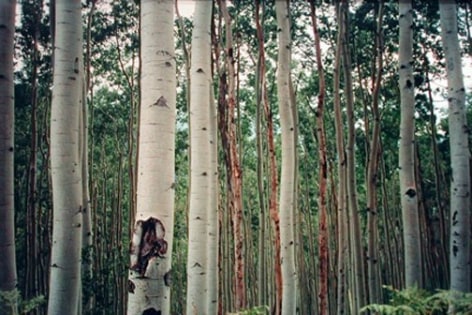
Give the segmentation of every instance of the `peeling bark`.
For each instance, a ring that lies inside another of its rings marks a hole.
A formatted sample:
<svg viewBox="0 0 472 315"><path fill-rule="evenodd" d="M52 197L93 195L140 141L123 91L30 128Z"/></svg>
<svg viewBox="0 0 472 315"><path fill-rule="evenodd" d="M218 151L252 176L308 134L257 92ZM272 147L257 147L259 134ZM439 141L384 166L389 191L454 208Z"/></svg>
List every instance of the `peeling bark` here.
<svg viewBox="0 0 472 315"><path fill-rule="evenodd" d="M151 216L147 221L139 220L137 221L132 240L130 252L131 256L131 262L130 269L136 271L143 277L145 277L147 268L151 259L156 258L163 258L163 256L167 251L167 243L164 239L165 233L165 228L161 221Z"/></svg>

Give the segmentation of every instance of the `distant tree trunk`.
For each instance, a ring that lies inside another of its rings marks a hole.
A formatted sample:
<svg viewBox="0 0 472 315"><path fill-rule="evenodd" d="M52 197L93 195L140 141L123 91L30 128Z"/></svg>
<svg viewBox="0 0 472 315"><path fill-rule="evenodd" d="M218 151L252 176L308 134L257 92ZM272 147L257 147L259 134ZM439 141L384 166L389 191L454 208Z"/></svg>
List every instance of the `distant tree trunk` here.
<svg viewBox="0 0 472 315"><path fill-rule="evenodd" d="M415 175L415 157L414 152L415 130L414 116L415 106L414 91L413 68L413 34L412 30L413 20L413 13L411 1L405 0L399 1L399 23L400 27L399 50L399 85L401 101L400 143L399 148L399 165L400 185L403 225L405 256L405 283L406 287L421 286L422 282L421 243L419 224L417 191Z"/></svg>
<svg viewBox="0 0 472 315"><path fill-rule="evenodd" d="M210 33L212 5L212 1L198 1L195 6L195 13L194 26L192 34L192 44L190 77L190 166L190 195L188 220L189 224L188 231L189 242L187 268L187 314L207 314L210 306L208 271L209 253L208 242L210 238L209 232L210 228L209 223L210 196L211 190L213 169L208 155L213 149L211 143L212 139L210 122L211 90L211 40Z"/></svg>
<svg viewBox="0 0 472 315"><path fill-rule="evenodd" d="M238 311L246 307L245 273L243 248L244 244L243 233L243 216L242 193L242 175L237 143L235 115L236 105L235 84L234 53L232 37L231 20L227 7L226 1L220 1L220 7L225 23L225 35L226 45L225 49L227 76L227 80L228 84L226 101L227 107L226 127L228 144L227 148L229 157L227 167L228 185L229 189L228 194L228 202L233 231L234 271L234 286L235 310Z"/></svg>
<svg viewBox="0 0 472 315"><path fill-rule="evenodd" d="M16 0L0 1L0 122L1 120L0 129L0 250L2 254L0 261L0 294L4 294L11 295L7 300L5 295L0 300L0 313L13 315L17 314L17 293L16 288L17 282L15 248L14 207L14 91L13 68L15 20L15 14Z"/></svg>
<svg viewBox="0 0 472 315"><path fill-rule="evenodd" d="M349 214L349 221L350 243L353 275L352 282L354 289L353 304L356 311L366 304L365 272L364 269L364 257L361 239L361 231L358 208L358 202L356 178L355 169L356 165L355 158L355 137L354 114L354 96L352 82L352 67L350 46L349 39L349 21L348 19L349 5L347 1L343 0L341 6L342 23L344 23L342 41L343 53L342 51L343 62L344 86L346 98L347 123L348 129L346 148L346 162L347 172L346 176L347 186L347 195Z"/></svg>
<svg viewBox="0 0 472 315"><path fill-rule="evenodd" d="M325 89L326 88L321 52L320 35L318 30L315 4L311 0L311 14L312 24L315 42L315 47L317 68L319 79L319 83L318 106L316 110L316 119L318 146L319 172L319 199L318 204L319 210L319 234L318 238L319 252L319 266L320 288L318 296L319 302L319 314L328 314L328 288L329 266L329 252L327 212L327 184L328 170L326 149L326 137L324 123Z"/></svg>
<svg viewBox="0 0 472 315"><path fill-rule="evenodd" d="M142 0L141 5L141 58L142 62L139 134L139 146L137 180L137 209L134 234L132 235L128 287L128 307L127 311L128 315L155 314L170 314L170 298L172 247L173 239L175 170L174 172L176 87L176 75L174 45L174 2L168 1Z"/></svg>
<svg viewBox="0 0 472 315"><path fill-rule="evenodd" d="M338 183L337 196L337 222L338 228L337 230L338 251L337 290L337 314L343 314L348 310L347 283L346 271L349 260L349 246L348 242L349 228L348 222L346 184L346 163L345 140L343 126L343 120L341 107L340 90L341 54L343 49L342 46L343 27L345 27L339 4L337 4L336 9L338 20L338 32L336 46L333 85L333 90L335 94L334 102L335 120L336 148L338 157L337 162Z"/></svg>
<svg viewBox="0 0 472 315"><path fill-rule="evenodd" d="M470 154L468 140L470 132L467 125L465 101L465 95L459 42L458 38L457 9L456 1L439 1L442 40L446 63L448 87L448 94L449 114L448 118L449 128L451 164L452 169L450 219L450 271L451 289L456 291L469 292L471 288L470 284L471 278L470 227L471 197L470 166Z"/></svg>
<svg viewBox="0 0 472 315"><path fill-rule="evenodd" d="M54 210L48 310L48 315L63 314L76 314L78 309L78 301L80 281L80 276L83 202L82 187L82 159L79 146L79 119L82 106L83 78L82 55L82 36L81 1L57 0L56 5L56 22L54 70L51 117L51 165L53 197L53 212Z"/></svg>
<svg viewBox="0 0 472 315"><path fill-rule="evenodd" d="M380 89L382 80L383 66L383 13L383 1L379 1L378 7L376 15L378 19L376 33L375 56L375 60L372 78L372 116L373 124L370 142L370 148L368 161L366 182L367 192L368 227L367 268L368 272L367 276L369 297L369 304L379 303L381 299L381 287L380 270L379 265L380 261L378 243L378 199L377 188L379 176L380 139L381 119L379 109Z"/></svg>
<svg viewBox="0 0 472 315"><path fill-rule="evenodd" d="M277 82L280 119L282 138L282 158L280 186L280 215L282 278L283 287L282 292L282 314L296 314L297 280L297 273L295 263L294 211L295 197L294 185L296 170L295 152L296 142L295 135L294 105L291 96L290 80L291 47L289 9L289 3L286 1L276 1L276 11L278 30L278 41Z"/></svg>
<svg viewBox="0 0 472 315"><path fill-rule="evenodd" d="M258 61L259 65L258 69L260 98L257 100L262 103L262 108L265 115L267 135L267 141L269 160L268 166L269 178L269 198L268 203L269 215L272 221L274 245L274 265L275 287L275 303L273 313L278 315L281 311L282 289L281 254L280 231L280 223L277 200L278 186L278 176L276 158L272 112L270 108L267 91L265 58L264 41L264 36L263 29L261 24L259 11L261 4L261 0L256 0L256 28L258 41L259 57ZM264 305L268 302L269 292L264 291L269 289L269 282L264 285L260 284L261 292L258 293L266 296L260 301L267 301L259 305ZM268 268L264 263L266 258L263 255L265 250L259 252L261 263L260 269ZM264 277L261 281L267 281L267 270L263 270ZM261 241L265 247L265 239ZM265 229L264 225L261 229Z"/></svg>

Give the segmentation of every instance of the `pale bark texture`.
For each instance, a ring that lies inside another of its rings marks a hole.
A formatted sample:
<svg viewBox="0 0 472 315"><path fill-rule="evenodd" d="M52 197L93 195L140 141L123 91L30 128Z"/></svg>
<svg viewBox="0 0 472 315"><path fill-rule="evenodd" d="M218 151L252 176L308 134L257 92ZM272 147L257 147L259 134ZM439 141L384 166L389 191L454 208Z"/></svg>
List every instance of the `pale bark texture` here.
<svg viewBox="0 0 472 315"><path fill-rule="evenodd" d="M219 242L218 231L218 204L219 206L218 171L217 120L217 112L215 99L211 80L210 82L209 91L210 95L210 130L210 156L209 154L211 172L210 173L210 180L208 218L208 241L207 245L208 251L207 271L208 275L207 280L209 304L207 314L217 314L218 310L218 273L219 269L218 262L218 246Z"/></svg>
<svg viewBox="0 0 472 315"><path fill-rule="evenodd" d="M0 251L2 254L0 261L0 292L3 294L11 293L11 299L5 301L5 297L0 299L0 314L17 314L17 306L16 287L17 283L14 226L14 92L13 69L14 36L15 26L15 11L16 1L12 0L2 1L0 3L0 237Z"/></svg>
<svg viewBox="0 0 472 315"><path fill-rule="evenodd" d="M131 243L131 258L128 282L128 307L127 311L128 315L155 314L170 314L170 303L171 267L174 215L174 196L175 176L174 172L176 83L176 74L173 30L174 14L174 3L170 1L142 0L141 5L141 85L138 167L137 176L137 206L134 232Z"/></svg>
<svg viewBox="0 0 472 315"><path fill-rule="evenodd" d="M80 153L80 132L79 128L80 112L82 108L83 77L82 56L82 35L81 0L61 0L56 2L56 25L54 59L54 70L52 96L51 123L51 171L53 195L53 223L48 310L48 315L71 314L76 314L78 309L80 280L83 200L82 189L82 157Z"/></svg>
<svg viewBox="0 0 472 315"><path fill-rule="evenodd" d="M451 289L456 291L469 292L471 288L471 261L470 240L471 232L470 215L471 211L470 154L468 140L470 132L467 125L465 101L465 92L458 35L457 12L457 6L454 1L440 1L441 35L446 61L448 88L448 116L452 175L451 186L450 225L450 271Z"/></svg>
<svg viewBox="0 0 472 315"><path fill-rule="evenodd" d="M399 24L400 28L399 39L399 85L401 101L401 113L399 151L399 167L400 189L402 211L403 227L404 252L405 270L405 283L406 287L421 286L422 281L421 244L418 210L418 204L416 183L415 176L415 158L414 154L415 130L415 122L414 118L415 106L414 90L413 67L413 13L411 1L403 0L399 2Z"/></svg>
<svg viewBox="0 0 472 315"><path fill-rule="evenodd" d="M190 186L188 241L187 280L187 296L186 313L190 315L202 315L208 313L210 305L208 256L209 250L208 246L209 236L209 211L211 204L210 197L213 174L212 164L208 154L213 150L210 142L212 138L210 120L210 109L211 99L210 95L211 83L211 70L210 66L211 56L211 39L210 34L212 1L200 1L195 4L194 26L192 36L192 46L190 76L190 167Z"/></svg>
<svg viewBox="0 0 472 315"><path fill-rule="evenodd" d="M281 248L282 278L282 314L296 314L297 274L295 262L294 209L295 200L294 187L294 183L296 171L295 151L296 147L295 136L294 111L293 109L295 105L291 99L290 84L291 48L289 8L289 3L286 1L276 1L276 11L278 30L278 45L277 78L278 98L282 139L282 145L281 149L282 153L280 187L280 226Z"/></svg>

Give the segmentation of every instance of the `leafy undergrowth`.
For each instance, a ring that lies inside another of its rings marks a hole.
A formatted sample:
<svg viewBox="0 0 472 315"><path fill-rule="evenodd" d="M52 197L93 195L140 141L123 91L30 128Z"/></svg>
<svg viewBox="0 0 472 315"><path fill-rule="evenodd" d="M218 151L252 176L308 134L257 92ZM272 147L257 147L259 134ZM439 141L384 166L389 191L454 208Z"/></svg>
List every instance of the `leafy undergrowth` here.
<svg viewBox="0 0 472 315"><path fill-rule="evenodd" d="M374 304L363 307L360 311L362 313L372 312L377 314L390 315L440 315L444 314L465 315L472 315L472 293L465 293L452 291L438 290L435 294L415 288L411 288L403 290L397 290L389 286L383 286L390 293L390 300L389 304Z"/></svg>

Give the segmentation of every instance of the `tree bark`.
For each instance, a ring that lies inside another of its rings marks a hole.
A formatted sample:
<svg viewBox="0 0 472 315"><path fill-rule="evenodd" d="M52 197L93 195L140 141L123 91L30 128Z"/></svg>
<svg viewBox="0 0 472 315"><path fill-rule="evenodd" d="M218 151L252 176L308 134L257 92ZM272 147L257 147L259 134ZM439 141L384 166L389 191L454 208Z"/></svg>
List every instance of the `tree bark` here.
<svg viewBox="0 0 472 315"><path fill-rule="evenodd" d="M279 110L282 139L282 154L280 186L280 226L281 248L282 276L282 314L296 314L297 282L297 272L295 264L295 255L294 214L295 195L294 186L296 170L295 151L296 145L294 115L294 105L291 97L290 76L291 54L291 47L289 9L289 3L286 1L276 1L276 13L278 29L278 40L277 81Z"/></svg>
<svg viewBox="0 0 472 315"><path fill-rule="evenodd" d="M399 15L400 35L399 42L399 84L401 103L400 139L399 152L399 169L403 227L403 233L405 253L405 283L406 287L411 287L415 286L420 287L422 283L421 242L419 226L418 207L417 191L415 175L415 161L414 152L415 130L414 116L415 108L414 90L413 69L413 35L412 31L413 19L413 13L411 1L402 1L399 1Z"/></svg>
<svg viewBox="0 0 472 315"><path fill-rule="evenodd" d="M450 150L452 174L451 186L450 227L450 288L457 291L469 292L471 279L471 266L470 239L471 233L470 224L471 190L469 158L470 154L468 140L470 132L467 125L465 101L465 92L458 35L457 8L455 1L439 1L442 42L446 61L448 88L448 115Z"/></svg>
<svg viewBox="0 0 472 315"><path fill-rule="evenodd" d="M0 1L0 120L2 123L0 125L0 250L2 254L2 259L0 259L0 292L3 296L0 300L0 313L17 315L17 293L16 289L17 283L15 247L14 202L14 81L13 62L14 48L15 14L16 0Z"/></svg>
<svg viewBox="0 0 472 315"><path fill-rule="evenodd" d="M348 1L342 0L341 7L342 23L344 23L342 38L342 56L343 62L344 86L346 97L346 104L348 133L346 147L346 165L347 197L349 216L350 247L351 251L353 276L352 278L354 289L354 308L356 311L366 304L366 296L364 262L364 257L361 240L361 231L358 208L358 202L356 178L355 169L356 165L355 156L355 137L354 114L354 96L352 84L352 69L351 54L349 40L349 22L348 18L349 6Z"/></svg>
<svg viewBox="0 0 472 315"><path fill-rule="evenodd" d="M174 46L174 5L172 1L142 0L141 5L141 58L142 62L139 134L139 149L137 179L137 209L134 233L132 237L128 286L128 306L127 313L131 315L147 313L152 314L170 314L170 300L171 270L174 215L174 191L175 183L174 160L175 142L176 72Z"/></svg>
<svg viewBox="0 0 472 315"><path fill-rule="evenodd" d="M210 230L209 211L211 204L210 199L213 169L208 154L214 150L211 143L212 139L210 120L210 113L211 99L210 95L211 83L211 40L210 33L212 5L211 1L196 2L195 9L194 28L192 34L192 46L190 76L190 157L191 161L190 178L189 224L188 233L189 245L188 250L187 273L187 314L207 314L210 306L209 285L209 250Z"/></svg>
<svg viewBox="0 0 472 315"><path fill-rule="evenodd" d="M319 83L318 106L315 113L316 119L316 131L318 142L319 174L319 199L318 204L319 210L319 234L318 238L319 252L319 283L320 288L318 296L319 304L319 314L328 314L328 304L329 300L328 293L329 261L329 248L328 237L329 237L327 217L327 179L328 175L326 135L324 124L325 88L326 88L321 52L320 35L318 30L315 4L311 0L311 14L312 24L315 42L315 47L317 68L319 79Z"/></svg>
<svg viewBox="0 0 472 315"><path fill-rule="evenodd" d="M78 301L80 281L80 276L83 204L82 183L82 159L79 146L80 137L79 130L80 113L82 106L83 83L81 2L77 0L72 1L60 0L56 2L56 22L54 72L52 95L51 124L51 169L53 196L53 223L48 310L48 315L63 314L76 314L78 309Z"/></svg>

